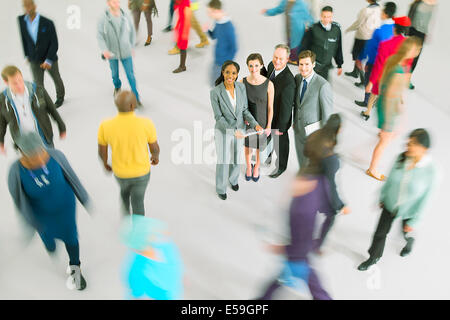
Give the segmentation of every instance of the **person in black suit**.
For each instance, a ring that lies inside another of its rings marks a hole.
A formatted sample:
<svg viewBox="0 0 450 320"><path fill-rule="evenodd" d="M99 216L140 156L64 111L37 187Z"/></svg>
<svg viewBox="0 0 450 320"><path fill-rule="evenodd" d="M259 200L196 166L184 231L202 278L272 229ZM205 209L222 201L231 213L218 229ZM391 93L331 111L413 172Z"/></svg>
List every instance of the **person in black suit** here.
<svg viewBox="0 0 450 320"><path fill-rule="evenodd" d="M296 83L294 77L287 65L290 54L290 49L288 45L279 44L275 48L272 62L268 65L268 71L269 79L273 82L275 91L274 95L273 114L272 124L273 134L273 151L277 153L276 170L268 177L277 178L286 170L289 156L289 140L288 131L291 126Z"/></svg>
<svg viewBox="0 0 450 320"><path fill-rule="evenodd" d="M40 86L44 87L44 74L47 69L55 84L57 98L55 104L58 109L64 102L65 90L64 85L59 72L57 52L58 48L58 40L54 24L52 21L36 12L36 6L33 0L23 0L23 6L25 14L18 17L24 53L30 64L34 82Z"/></svg>

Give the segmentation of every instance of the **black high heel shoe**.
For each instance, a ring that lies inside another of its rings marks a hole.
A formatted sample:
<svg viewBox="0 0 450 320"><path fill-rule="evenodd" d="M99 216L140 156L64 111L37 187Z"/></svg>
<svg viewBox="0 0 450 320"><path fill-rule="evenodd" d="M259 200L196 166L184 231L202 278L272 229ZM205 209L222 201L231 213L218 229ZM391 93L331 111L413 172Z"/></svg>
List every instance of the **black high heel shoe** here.
<svg viewBox="0 0 450 320"><path fill-rule="evenodd" d="M253 169L254 165L252 163L251 168L252 168L251 172L251 176L247 176L245 173L245 177L246 181L248 181L252 180L253 176L252 178L253 174Z"/></svg>
<svg viewBox="0 0 450 320"><path fill-rule="evenodd" d="M251 177L254 182L256 182L260 179L260 175L259 173L258 177L254 177L253 174L253 170L252 171L252 177ZM254 169L254 165L253 168L252 169Z"/></svg>
<svg viewBox="0 0 450 320"><path fill-rule="evenodd" d="M360 115L365 119L366 122L370 117L370 116L365 114L364 111L361 111Z"/></svg>

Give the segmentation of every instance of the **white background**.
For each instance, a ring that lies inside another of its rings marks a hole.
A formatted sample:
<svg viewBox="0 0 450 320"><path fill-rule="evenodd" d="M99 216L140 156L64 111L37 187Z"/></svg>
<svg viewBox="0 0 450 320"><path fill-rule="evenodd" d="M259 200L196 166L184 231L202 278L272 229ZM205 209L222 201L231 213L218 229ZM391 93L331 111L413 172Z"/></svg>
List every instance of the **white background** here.
<svg viewBox="0 0 450 320"><path fill-rule="evenodd" d="M192 30L186 72L176 75L170 72L178 66L179 56L168 56L167 51L173 47L173 35L160 32L167 24L168 1L157 0L160 16L154 19L153 43L148 47L143 46L146 36L145 18L141 18L140 40L135 55L135 73L144 108L139 114L150 117L156 125L161 152L160 164L152 169L151 179L145 202L148 216L166 221L181 252L185 267L185 299L251 299L259 295L262 289L279 271L280 258L267 252L263 240L273 238L284 231L285 209L289 200L286 191L298 168L292 139L289 167L285 174L275 181L263 175L258 183L248 182L241 178L239 192L228 191L228 201L221 201L215 194L215 166L202 164L176 165L171 161L171 151L177 143L170 138L175 129L185 128L193 135L194 121L201 121L204 131L214 127L214 120L209 101L208 73L213 57L213 46L196 50L197 36ZM350 216L339 217L324 247L324 255L314 260L320 279L334 299L449 299L450 269L448 226L450 221L446 198L450 190L446 169L450 159L448 151L450 106L448 100L448 55L450 48L445 17L450 8L449 1L441 1L430 43L426 44L413 78L417 89L407 93L407 114L402 134L385 152L379 169L387 175L395 156L403 150L406 135L412 128L423 127L429 129L433 138L432 154L440 169L440 186L418 230L414 252L407 258L400 258L399 253L404 244L398 222L392 227L382 259L372 271L360 272L355 269L367 256L367 251L380 213L376 206L381 183L365 175L376 140L376 114L367 123L359 117L360 108L354 105L353 100L362 100L363 92L354 86L350 77L337 77L334 69L332 80L335 97L335 112L340 112L344 118L344 126L338 142L343 164L338 179L341 196L352 209ZM6 179L9 166L17 157L8 134L6 144L8 154L0 157L0 299L123 299L125 291L119 274L125 250L117 238L120 223L119 190L115 179L105 173L97 158L97 129L101 121L116 114L112 96L113 87L108 64L101 60L96 38L96 23L106 3L101 0L37 0L38 11L55 22L59 39L59 66L66 88L66 102L59 110L67 125L67 140L61 141L55 136L56 147L66 154L94 201L95 209L91 217L80 207L78 214L82 269L89 286L84 292L70 291L65 287L65 269L68 261L63 244L58 244L59 257L52 262L37 235L27 248L21 244L22 231L7 188ZM249 53L260 52L268 65L275 45L285 41L284 16L265 17L260 14L261 9L273 7L278 2L273 0L226 0L225 7L236 27L239 40L239 50L236 60L242 66L240 77L247 75L245 60ZM31 73L24 60L17 19L22 12L20 1L1 0L0 21L0 67L13 63L22 69L25 78L31 80ZM335 7L335 20L345 29L354 21L358 12L367 3L362 0L322 1ZM81 30L69 30L67 7L75 4L81 8ZM353 33L344 35L344 71L351 71L353 66L350 53L354 37ZM398 15L406 15L409 1L402 0L398 2ZM211 23L203 6L196 14L201 23ZM55 96L53 83L47 73L45 85L51 95ZM293 299L294 295L281 291L279 297ZM124 88L129 87L122 68L121 77ZM265 168L261 174L269 174L272 168Z"/></svg>

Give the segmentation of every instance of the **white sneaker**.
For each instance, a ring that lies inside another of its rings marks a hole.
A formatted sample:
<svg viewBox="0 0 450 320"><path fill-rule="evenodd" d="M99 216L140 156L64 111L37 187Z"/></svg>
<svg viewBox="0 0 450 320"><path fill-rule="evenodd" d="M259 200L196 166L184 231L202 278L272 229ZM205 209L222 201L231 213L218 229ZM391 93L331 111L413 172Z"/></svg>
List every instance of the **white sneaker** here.
<svg viewBox="0 0 450 320"><path fill-rule="evenodd" d="M81 270L79 266L75 265L69 265L66 271L66 272L69 276L66 282L66 285L68 289L72 290L76 289L79 290L83 290L85 289L87 284L81 272Z"/></svg>

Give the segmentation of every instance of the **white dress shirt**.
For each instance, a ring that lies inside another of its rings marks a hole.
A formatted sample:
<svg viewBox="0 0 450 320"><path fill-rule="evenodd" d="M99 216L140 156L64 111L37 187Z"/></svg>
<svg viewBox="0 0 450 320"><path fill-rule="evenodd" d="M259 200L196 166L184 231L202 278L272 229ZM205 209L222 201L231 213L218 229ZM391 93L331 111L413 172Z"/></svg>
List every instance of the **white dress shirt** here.
<svg viewBox="0 0 450 320"><path fill-rule="evenodd" d="M231 94L227 89L226 91L228 95L230 102L233 107L234 111L235 114L236 112L236 108L237 104L236 93L237 90L235 88L234 93L234 99L231 95Z"/></svg>
<svg viewBox="0 0 450 320"><path fill-rule="evenodd" d="M20 126L20 130L23 132L37 132L37 128L34 116L31 107L28 89L25 86L25 90L23 95L16 95L11 90L11 95L13 99L19 117L18 122Z"/></svg>

